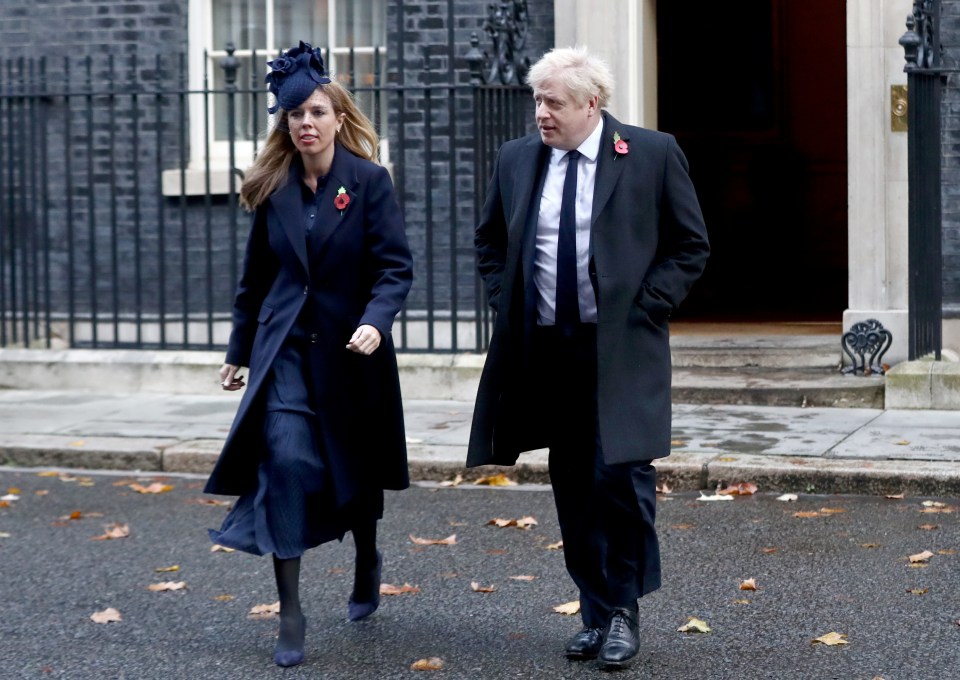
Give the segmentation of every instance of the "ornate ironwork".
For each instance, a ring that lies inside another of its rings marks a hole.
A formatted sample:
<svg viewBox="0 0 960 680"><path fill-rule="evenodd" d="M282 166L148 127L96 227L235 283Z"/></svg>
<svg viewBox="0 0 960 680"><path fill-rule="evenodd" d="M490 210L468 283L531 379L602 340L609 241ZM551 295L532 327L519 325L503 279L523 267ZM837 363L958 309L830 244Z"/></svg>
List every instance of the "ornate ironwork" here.
<svg viewBox="0 0 960 680"><path fill-rule="evenodd" d="M904 70L908 72L920 69L935 69L941 65L942 47L940 40L940 14L941 4L940 0L915 0L912 12L906 19L907 32L898 41L905 51L906 66Z"/></svg>
<svg viewBox="0 0 960 680"><path fill-rule="evenodd" d="M874 373L884 374L886 369L882 363L882 357L890 347L892 343L892 333L888 330L876 319L870 319L856 324L842 336L842 351L851 358L852 365L841 368L844 374L857 374L870 375Z"/></svg>
<svg viewBox="0 0 960 680"><path fill-rule="evenodd" d="M522 82L531 64L529 59L524 53L529 27L527 0L510 0L488 4L488 15L483 27L493 44L492 56L485 51L481 52L479 48L479 37L475 32L471 37L471 48L465 56L471 70L471 81L475 84L489 84L497 82L505 85Z"/></svg>

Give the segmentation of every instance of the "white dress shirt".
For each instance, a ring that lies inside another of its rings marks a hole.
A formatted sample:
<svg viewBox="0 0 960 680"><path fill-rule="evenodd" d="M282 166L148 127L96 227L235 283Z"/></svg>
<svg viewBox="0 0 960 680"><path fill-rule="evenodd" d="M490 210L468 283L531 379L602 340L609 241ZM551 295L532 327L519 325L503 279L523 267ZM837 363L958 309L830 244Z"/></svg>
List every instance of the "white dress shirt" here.
<svg viewBox="0 0 960 680"><path fill-rule="evenodd" d="M557 255L560 213L564 181L568 162L567 151L552 148L540 202L535 243L534 280L538 293L537 298L538 325L555 325L557 272ZM579 158L576 203L576 247L578 299L581 323L597 323L597 309L595 293L589 276L590 231L597 163L603 128L603 119L577 149L583 155Z"/></svg>

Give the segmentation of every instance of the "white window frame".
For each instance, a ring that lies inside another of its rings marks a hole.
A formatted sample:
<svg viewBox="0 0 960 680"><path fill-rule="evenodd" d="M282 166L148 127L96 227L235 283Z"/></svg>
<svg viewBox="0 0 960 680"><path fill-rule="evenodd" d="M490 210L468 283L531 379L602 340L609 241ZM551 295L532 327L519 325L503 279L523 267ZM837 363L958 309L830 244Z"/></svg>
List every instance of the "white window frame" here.
<svg viewBox="0 0 960 680"><path fill-rule="evenodd" d="M215 133L215 113L211 94L208 125L204 125L203 114L204 109L203 94L192 94L187 96L189 127L190 159L184 172L186 180L184 187L180 169L164 171L162 181L163 194L168 196L191 195L207 194L206 130L212 137ZM227 54L222 46L211 46L213 33L212 0L188 0L188 89L192 92L202 92L204 88L204 74L206 65L211 88L213 80L212 68L219 68L218 61ZM210 139L210 194L229 194L229 142ZM347 65L351 48L336 45L336 1L331 1L328 6L328 38L330 42L330 64L326 64L328 71L336 75L338 60ZM255 146L253 140L239 140L234 144L235 166L241 169L247 169L253 163ZM273 1L267 0L266 5L266 34L269 40L273 40ZM282 49L288 49L290 45L277 46L269 45L262 51L259 45L257 53L265 62ZM354 55L372 55L378 48L374 46L353 47ZM263 119L265 124L272 124L272 118L267 115L267 88L264 84ZM386 140L381 140L381 162L387 165L389 152ZM235 50L234 57L250 57L251 50ZM386 64L386 45L379 46L381 64ZM238 80L248 79L251 75L240 70ZM325 44L323 50L327 56L327 48ZM240 186L235 181L235 191Z"/></svg>

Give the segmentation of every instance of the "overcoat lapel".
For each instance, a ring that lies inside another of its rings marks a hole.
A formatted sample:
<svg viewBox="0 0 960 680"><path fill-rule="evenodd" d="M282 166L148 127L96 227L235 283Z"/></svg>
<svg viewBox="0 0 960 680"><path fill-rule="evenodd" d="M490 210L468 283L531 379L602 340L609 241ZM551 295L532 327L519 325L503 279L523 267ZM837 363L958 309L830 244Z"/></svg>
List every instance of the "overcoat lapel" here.
<svg viewBox="0 0 960 680"><path fill-rule="evenodd" d="M338 144L336 147L334 157L324 190L321 195L316 220L310 235L311 251L315 256L321 252L324 245L336 230L349 221L350 211L359 210L356 191L359 184L354 154ZM346 190L346 194L350 197L350 204L342 211L336 208L335 199L341 186Z"/></svg>
<svg viewBox="0 0 960 680"><path fill-rule="evenodd" d="M523 164L518 168L515 178L516 200L514 204L515 208L526 206L527 210L522 222L522 229L516 230L522 239L521 246L521 264L526 303L529 307L533 281L536 235L540 201L551 149L538 138L533 138L529 144L528 151L523 157Z"/></svg>
<svg viewBox="0 0 960 680"><path fill-rule="evenodd" d="M621 173L626 163L626 158L617 159L613 147L613 134L620 129L625 131L621 135L626 134L624 126L610 115L604 111L603 116L603 129L599 151L597 173L595 181L593 205L591 219L591 229L595 226L598 217L612 195ZM628 136L621 136L625 141L629 141Z"/></svg>
<svg viewBox="0 0 960 680"><path fill-rule="evenodd" d="M300 180L295 171L291 170L288 181L283 187L270 196L270 201L297 256L305 271L309 273L307 253L300 194L301 190L299 184Z"/></svg>

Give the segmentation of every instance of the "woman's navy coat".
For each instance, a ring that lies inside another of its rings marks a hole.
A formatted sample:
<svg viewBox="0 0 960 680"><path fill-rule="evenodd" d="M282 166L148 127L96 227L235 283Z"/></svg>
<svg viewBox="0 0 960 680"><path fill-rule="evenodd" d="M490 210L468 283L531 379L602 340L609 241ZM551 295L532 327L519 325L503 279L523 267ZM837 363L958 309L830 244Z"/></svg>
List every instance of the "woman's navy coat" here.
<svg viewBox="0 0 960 680"><path fill-rule="evenodd" d="M302 311L311 335L310 358L317 435L334 478L338 505L344 505L358 486L399 490L409 485L400 388L391 326L412 284L412 261L391 180L385 168L359 158L338 144L310 237L305 233L299 180L289 181L256 209L233 311L233 327L225 363L249 367L248 383L226 443L204 490L209 493L240 495L255 487L262 445L263 387L276 354ZM364 323L376 327L383 338L378 349L368 357L345 349L356 328ZM341 185L351 200L342 212L335 207L334 200Z"/></svg>

